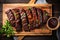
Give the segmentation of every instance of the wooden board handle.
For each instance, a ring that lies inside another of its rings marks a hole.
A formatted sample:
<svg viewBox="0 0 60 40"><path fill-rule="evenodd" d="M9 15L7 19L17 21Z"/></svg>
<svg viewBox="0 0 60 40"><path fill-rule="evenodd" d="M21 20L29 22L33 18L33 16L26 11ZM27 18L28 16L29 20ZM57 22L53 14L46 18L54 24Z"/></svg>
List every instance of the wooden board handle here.
<svg viewBox="0 0 60 40"><path fill-rule="evenodd" d="M17 40L22 40L24 37L25 36L19 36Z"/></svg>
<svg viewBox="0 0 60 40"><path fill-rule="evenodd" d="M29 0L31 1L27 4L33 4L37 1L35 0Z"/></svg>

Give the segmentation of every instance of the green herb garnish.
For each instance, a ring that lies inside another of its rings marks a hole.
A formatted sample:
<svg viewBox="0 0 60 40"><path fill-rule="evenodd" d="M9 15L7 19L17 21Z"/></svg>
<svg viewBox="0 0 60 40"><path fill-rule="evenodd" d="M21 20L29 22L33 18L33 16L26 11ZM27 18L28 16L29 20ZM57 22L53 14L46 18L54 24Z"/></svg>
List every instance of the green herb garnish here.
<svg viewBox="0 0 60 40"><path fill-rule="evenodd" d="M10 23L7 19L4 25L3 24L1 31L0 29L0 34L4 34L8 37L9 37L14 34L14 31L11 25L10 24Z"/></svg>

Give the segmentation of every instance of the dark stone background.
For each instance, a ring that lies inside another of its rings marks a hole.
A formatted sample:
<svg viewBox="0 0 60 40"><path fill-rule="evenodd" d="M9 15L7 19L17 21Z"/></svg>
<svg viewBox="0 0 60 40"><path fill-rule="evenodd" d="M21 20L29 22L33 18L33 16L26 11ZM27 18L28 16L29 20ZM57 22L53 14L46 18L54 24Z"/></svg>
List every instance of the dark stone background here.
<svg viewBox="0 0 60 40"><path fill-rule="evenodd" d="M58 40L56 34L56 30L54 31L53 32L51 36L45 35L47 36L26 36L22 39L25 40ZM53 5L52 8L53 12L52 10L53 14L53 16L57 17L60 16L59 12L60 14L60 5L58 3L60 2L57 0L46 0L47 2ZM23 3L21 2L25 3L28 3L30 1L28 0L0 0L0 28L2 24L2 4L7 3ZM0 40L13 40L13 37L8 38L6 37L1 37L0 35Z"/></svg>

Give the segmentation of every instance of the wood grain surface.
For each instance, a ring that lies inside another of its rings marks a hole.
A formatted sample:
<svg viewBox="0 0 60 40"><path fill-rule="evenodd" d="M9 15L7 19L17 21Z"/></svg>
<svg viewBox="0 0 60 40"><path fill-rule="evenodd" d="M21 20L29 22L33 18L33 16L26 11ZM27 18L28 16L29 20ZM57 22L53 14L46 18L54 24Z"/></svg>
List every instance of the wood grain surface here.
<svg viewBox="0 0 60 40"><path fill-rule="evenodd" d="M3 19L2 17L3 21L4 22L2 22L4 26L5 21L8 19L6 14L5 13L7 10L17 8L21 7L25 8L26 6L26 8L31 7L38 7L44 10L47 10L49 16L50 15L52 18L52 5L50 4L20 4L16 3L18 4L3 4ZM28 35L34 35L32 36L41 35L51 35L52 33L53 32L46 27L46 26L47 25L43 26L43 28L33 30L30 32L23 32L25 31L19 32L19 33L15 31L15 28L13 28L15 32L15 34L13 35L18 36L25 35L23 36Z"/></svg>

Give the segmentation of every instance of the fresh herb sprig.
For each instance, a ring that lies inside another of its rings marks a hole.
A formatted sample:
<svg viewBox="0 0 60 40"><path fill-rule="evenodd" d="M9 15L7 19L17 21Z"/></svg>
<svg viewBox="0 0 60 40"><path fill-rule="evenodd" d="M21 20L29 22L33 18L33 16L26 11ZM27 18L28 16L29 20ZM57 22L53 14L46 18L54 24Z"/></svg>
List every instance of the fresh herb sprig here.
<svg viewBox="0 0 60 40"><path fill-rule="evenodd" d="M0 34L4 34L8 37L9 37L14 34L14 31L9 21L7 19L4 25L3 24L1 31L0 29Z"/></svg>

